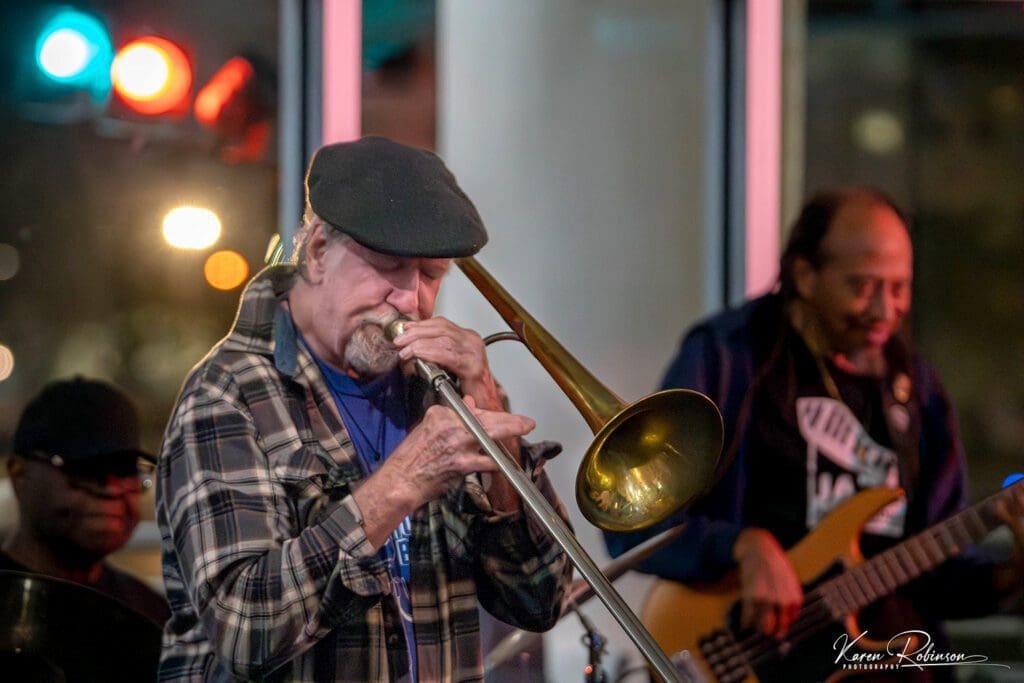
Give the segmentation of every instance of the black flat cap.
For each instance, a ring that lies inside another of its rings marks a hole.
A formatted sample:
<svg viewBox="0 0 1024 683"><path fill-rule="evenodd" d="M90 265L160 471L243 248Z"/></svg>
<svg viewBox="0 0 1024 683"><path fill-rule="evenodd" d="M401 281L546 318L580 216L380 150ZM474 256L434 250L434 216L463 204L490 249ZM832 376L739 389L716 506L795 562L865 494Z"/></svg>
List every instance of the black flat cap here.
<svg viewBox="0 0 1024 683"><path fill-rule="evenodd" d="M78 377L50 382L26 407L18 423L14 437L14 453L26 455L38 450L48 455L59 455L67 464L79 464L111 457L128 455L154 461L155 457L141 449L137 411L130 400L122 391L105 382Z"/></svg>
<svg viewBox="0 0 1024 683"><path fill-rule="evenodd" d="M487 234L478 212L441 159L429 151L409 147L381 137L366 137L357 141L324 146L313 155L306 180L307 200L314 212L326 221L364 246L382 253L410 257L452 258L473 255L487 243Z"/></svg>

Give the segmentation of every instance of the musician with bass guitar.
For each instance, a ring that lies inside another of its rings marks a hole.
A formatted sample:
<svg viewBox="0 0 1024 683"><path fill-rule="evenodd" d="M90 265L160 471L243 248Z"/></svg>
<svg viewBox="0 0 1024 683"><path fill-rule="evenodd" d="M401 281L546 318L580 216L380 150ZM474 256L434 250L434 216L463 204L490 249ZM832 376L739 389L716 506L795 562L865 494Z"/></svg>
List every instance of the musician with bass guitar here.
<svg viewBox="0 0 1024 683"><path fill-rule="evenodd" d="M669 606L657 588L645 610L649 628L666 650L689 649L710 679L812 681L853 670L868 670L873 680L952 680L953 666L891 667L898 659L879 660L870 650L909 630L928 636L933 657L949 649L939 624L942 619L982 616L1019 594L1024 578L1024 484L1011 488L960 524L934 527L967 506L966 468L955 413L938 376L912 349L902 325L911 305L912 247L906 219L890 199L874 188L852 187L820 192L808 201L793 227L781 261L776 291L703 321L688 332L662 386L692 388L711 396L724 414L726 440L722 476L710 492L684 514L645 532L605 535L610 552L616 556L666 526L688 520L686 534L641 564L639 569L687 586L692 596L715 595L721 614L696 599ZM987 528L1007 522L1017 543L1014 557L999 563L971 545ZM870 571L848 572L848 566L886 550ZM670 625L660 636L651 620Z"/></svg>

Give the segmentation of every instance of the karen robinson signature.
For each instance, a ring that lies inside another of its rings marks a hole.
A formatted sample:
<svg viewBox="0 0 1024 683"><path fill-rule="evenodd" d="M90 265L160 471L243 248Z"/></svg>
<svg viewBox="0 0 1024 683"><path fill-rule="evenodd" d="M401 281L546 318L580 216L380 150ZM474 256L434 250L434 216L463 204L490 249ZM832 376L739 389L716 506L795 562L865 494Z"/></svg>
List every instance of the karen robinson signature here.
<svg viewBox="0 0 1024 683"><path fill-rule="evenodd" d="M842 664L842 669L853 670L876 670L923 669L927 667L954 666L988 666L1009 669L1008 665L989 661L986 655L937 651L929 633L919 630L909 630L900 633L889 639L884 650L861 650L869 641L866 630L852 640L848 634L839 635L832 647L837 653L835 664ZM862 639L866 642L858 646Z"/></svg>

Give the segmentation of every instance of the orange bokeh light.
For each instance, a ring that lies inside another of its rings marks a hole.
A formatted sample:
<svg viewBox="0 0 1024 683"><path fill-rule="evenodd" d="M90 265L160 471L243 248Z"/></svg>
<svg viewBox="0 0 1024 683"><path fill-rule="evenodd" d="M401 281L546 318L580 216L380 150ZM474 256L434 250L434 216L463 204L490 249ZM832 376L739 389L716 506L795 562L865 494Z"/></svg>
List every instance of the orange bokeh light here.
<svg viewBox="0 0 1024 683"><path fill-rule="evenodd" d="M221 250L210 255L204 265L204 275L209 285L217 289L226 291L236 288L245 282L249 272L249 265L243 256L233 250Z"/></svg>

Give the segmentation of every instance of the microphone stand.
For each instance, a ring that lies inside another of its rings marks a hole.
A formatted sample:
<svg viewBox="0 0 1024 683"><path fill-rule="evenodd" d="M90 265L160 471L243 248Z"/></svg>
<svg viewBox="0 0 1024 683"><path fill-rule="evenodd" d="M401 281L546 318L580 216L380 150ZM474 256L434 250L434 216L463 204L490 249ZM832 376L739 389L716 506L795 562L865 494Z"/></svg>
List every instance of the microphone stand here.
<svg viewBox="0 0 1024 683"><path fill-rule="evenodd" d="M584 683L607 683L607 677L601 666L601 658L604 653L606 641L590 620L574 604L571 609L575 612L586 631L581 641L588 647L588 663L584 670Z"/></svg>

